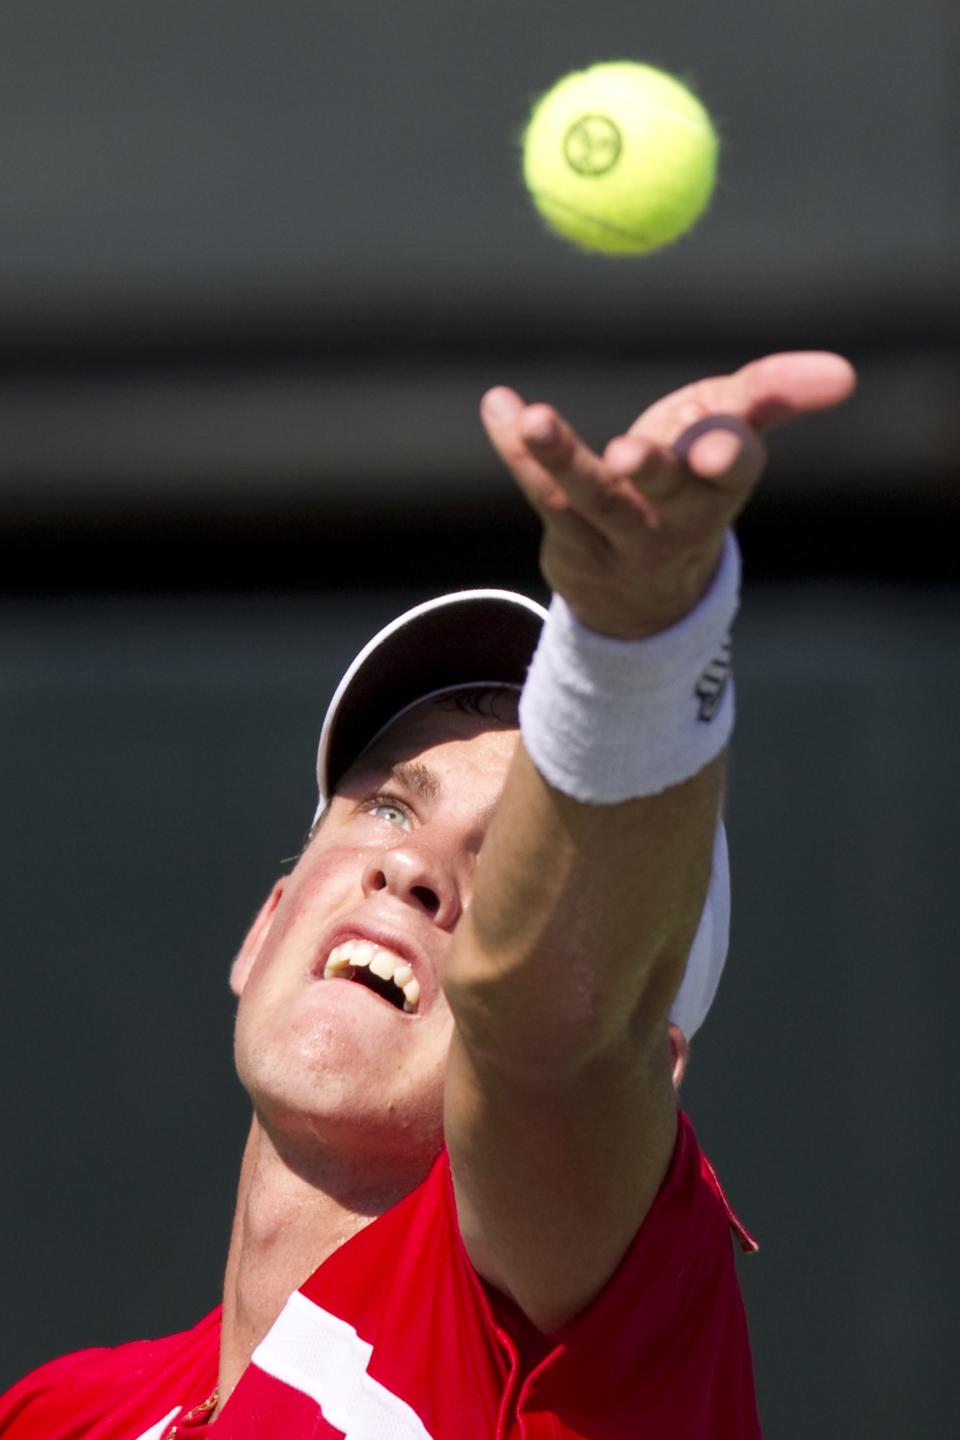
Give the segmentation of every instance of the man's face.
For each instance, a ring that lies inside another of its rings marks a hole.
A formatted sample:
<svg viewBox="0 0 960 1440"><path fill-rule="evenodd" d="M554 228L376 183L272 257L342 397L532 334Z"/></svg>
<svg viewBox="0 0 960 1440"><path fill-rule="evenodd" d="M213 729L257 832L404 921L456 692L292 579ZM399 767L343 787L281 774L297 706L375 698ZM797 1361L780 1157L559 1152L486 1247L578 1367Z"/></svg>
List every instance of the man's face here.
<svg viewBox="0 0 960 1440"><path fill-rule="evenodd" d="M438 980L456 924L471 900L477 857L517 742L514 701L509 691L493 695L492 717L463 712L449 699L425 702L398 719L349 771L291 876L276 889L234 967L233 986L239 997L235 1044L238 1073L274 1143L376 1157L380 1168L396 1162L427 1164L441 1144L443 1078L453 1021ZM367 961L387 976L393 967L395 978L372 981Z"/></svg>

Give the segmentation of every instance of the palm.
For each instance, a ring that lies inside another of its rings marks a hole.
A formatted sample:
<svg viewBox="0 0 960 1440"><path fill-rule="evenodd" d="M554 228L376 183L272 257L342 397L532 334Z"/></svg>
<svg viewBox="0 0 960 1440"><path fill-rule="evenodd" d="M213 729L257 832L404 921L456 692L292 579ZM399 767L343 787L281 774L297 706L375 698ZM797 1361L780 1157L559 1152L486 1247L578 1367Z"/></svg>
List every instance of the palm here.
<svg viewBox="0 0 960 1440"><path fill-rule="evenodd" d="M765 465L763 432L845 400L856 384L852 367L839 356L815 351L766 356L727 376L709 378L684 387L652 405L599 455L586 446L569 424L548 405L527 405L512 391L501 388L487 393L482 412L490 439L545 526L540 562L549 585L565 597L582 621L602 633L631 637L652 633L675 622L694 605L711 580L726 529L745 504Z"/></svg>

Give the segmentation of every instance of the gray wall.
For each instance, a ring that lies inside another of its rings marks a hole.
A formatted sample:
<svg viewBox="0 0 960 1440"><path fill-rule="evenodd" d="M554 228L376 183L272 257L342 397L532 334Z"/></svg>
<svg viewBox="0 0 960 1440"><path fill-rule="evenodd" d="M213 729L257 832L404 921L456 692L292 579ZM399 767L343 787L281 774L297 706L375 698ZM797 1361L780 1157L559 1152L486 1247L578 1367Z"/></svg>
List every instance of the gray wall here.
<svg viewBox="0 0 960 1440"><path fill-rule="evenodd" d="M217 1301L246 1108L231 1073L227 962L257 904L309 821L315 736L327 691L358 643L411 595L355 593L334 600L9 603L0 619L0 747L6 952L0 1090L6 1097L6 1182L0 1189L4 1311L0 1383L58 1351L184 1327ZM735 899L732 962L713 1017L697 1042L685 1101L733 1200L764 1246L742 1266L767 1433L772 1437L931 1436L949 1431L956 1284L953 1035L960 993L955 954L955 719L960 701L960 594L810 585L753 589L737 644L740 712L731 814Z"/></svg>
<svg viewBox="0 0 960 1440"><path fill-rule="evenodd" d="M801 436L784 467L782 488L935 494L946 503L960 429L957 417L960 193L956 180L960 32L951 0L871 0L869 6L814 0L793 4L601 0L584 7L532 0L332 4L287 0L7 0L0 18L0 364L0 442L6 459L0 525L117 510L130 522L164 506L228 510L257 502L304 513L321 488L326 499L380 497L402 470L440 493L485 493L492 473L474 420L477 394L502 378L571 403L591 436L625 424L662 380L748 359L756 349L811 345L852 350L870 383L830 432L829 455ZM544 233L520 185L517 140L532 100L566 70L625 54L686 74L714 113L724 139L720 183L709 216L677 246L640 262L587 258Z"/></svg>
<svg viewBox="0 0 960 1440"><path fill-rule="evenodd" d="M835 347L851 353L863 376L854 404L774 441L772 474L742 529L751 596L739 632L740 713L731 819L736 890L732 967L710 1026L698 1040L686 1100L711 1155L764 1250L742 1268L769 1436L932 1436L952 1429L947 1349L956 1321L954 1085L949 1057L958 997L953 918L956 776L960 349L958 13L952 0L771 5L751 0L598 0L584 8L536 0L319 6L296 0L7 0L0 10L0 781L7 960L0 1018L0 1083L6 1101L0 1384L56 1351L185 1326L217 1298L246 1109L231 1075L227 963L260 897L307 824L316 729L328 687L359 642L406 598L464 582L536 586L535 528L487 449L475 416L480 392L497 380L558 403L600 444L667 388L774 348ZM584 257L543 232L518 182L517 137L532 99L565 70L618 55L649 60L691 77L723 132L721 180L710 214L676 247L635 263Z"/></svg>
<svg viewBox="0 0 960 1440"><path fill-rule="evenodd" d="M943 0L914 0L908 22L895 0L874 0L869 9L817 0L789 8L742 0L721 7L704 0L638 6L604 0L582 9L539 0L491 0L469 6L410 0L401 13L373 0L318 6L299 0L85 0L6 0L0 79L6 124L0 141L5 200L0 220L0 302L6 315L34 325L70 309L89 321L92 306L124 315L134 306L263 310L318 301L338 317L397 298L437 311L449 301L501 312L527 297L553 308L560 279L583 273L559 247L543 245L518 184L514 144L532 98L564 72L595 60L631 55L690 76L715 114L726 142L724 178L708 230L650 274L658 312L682 276L685 317L720 294L736 322L772 303L786 317L830 295L852 303L893 283L899 310L925 296L958 298L954 240L959 216L954 160L958 99L952 82L956 18ZM623 323L622 298L634 275L614 263L564 296L564 308Z"/></svg>

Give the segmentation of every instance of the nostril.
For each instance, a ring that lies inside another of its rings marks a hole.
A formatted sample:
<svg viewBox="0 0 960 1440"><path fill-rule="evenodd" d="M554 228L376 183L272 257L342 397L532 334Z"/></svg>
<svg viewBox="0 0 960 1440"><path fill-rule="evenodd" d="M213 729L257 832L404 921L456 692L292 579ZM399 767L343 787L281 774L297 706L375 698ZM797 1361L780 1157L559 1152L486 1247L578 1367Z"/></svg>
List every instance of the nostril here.
<svg viewBox="0 0 960 1440"><path fill-rule="evenodd" d="M412 886L411 893L431 916L436 914L440 906L439 896L431 888L424 886Z"/></svg>

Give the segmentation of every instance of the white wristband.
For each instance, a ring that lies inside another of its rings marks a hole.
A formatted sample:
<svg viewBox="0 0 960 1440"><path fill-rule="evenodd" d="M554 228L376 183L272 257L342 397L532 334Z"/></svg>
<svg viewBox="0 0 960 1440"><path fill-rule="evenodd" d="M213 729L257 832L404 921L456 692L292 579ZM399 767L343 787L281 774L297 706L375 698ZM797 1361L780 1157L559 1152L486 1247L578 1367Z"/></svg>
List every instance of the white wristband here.
<svg viewBox="0 0 960 1440"><path fill-rule="evenodd" d="M740 566L736 540L728 531L721 561L709 591L690 614L672 628L642 640L619 640L597 634L578 622L561 597L555 595L520 700L521 733L530 758L549 784L581 801L610 805L635 796L658 793L696 774L727 745L733 726L734 709L729 633L738 605Z"/></svg>

